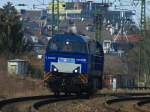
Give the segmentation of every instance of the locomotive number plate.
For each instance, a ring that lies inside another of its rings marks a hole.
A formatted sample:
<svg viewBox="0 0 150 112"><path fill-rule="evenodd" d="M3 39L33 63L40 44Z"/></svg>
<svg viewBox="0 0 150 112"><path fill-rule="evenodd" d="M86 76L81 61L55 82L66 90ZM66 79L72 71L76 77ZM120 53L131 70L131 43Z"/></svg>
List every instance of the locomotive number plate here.
<svg viewBox="0 0 150 112"><path fill-rule="evenodd" d="M58 62L69 63L75 63L75 59L71 58L58 58Z"/></svg>

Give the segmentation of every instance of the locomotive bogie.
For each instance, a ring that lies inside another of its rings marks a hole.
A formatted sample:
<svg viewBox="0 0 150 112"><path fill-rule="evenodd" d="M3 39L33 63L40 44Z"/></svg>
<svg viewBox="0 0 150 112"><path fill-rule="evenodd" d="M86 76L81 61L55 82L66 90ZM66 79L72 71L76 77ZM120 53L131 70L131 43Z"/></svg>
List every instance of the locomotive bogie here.
<svg viewBox="0 0 150 112"><path fill-rule="evenodd" d="M77 75L77 74L69 76L66 76L69 74L65 75L67 74L61 74L63 73L59 74L59 72L57 75L53 75L49 76L49 78L43 81L48 84L46 84L49 89L50 87L53 92L59 91L60 92L69 92L67 93L75 92L75 93L79 91L85 91L87 89L88 85L88 78L87 76L83 74Z"/></svg>

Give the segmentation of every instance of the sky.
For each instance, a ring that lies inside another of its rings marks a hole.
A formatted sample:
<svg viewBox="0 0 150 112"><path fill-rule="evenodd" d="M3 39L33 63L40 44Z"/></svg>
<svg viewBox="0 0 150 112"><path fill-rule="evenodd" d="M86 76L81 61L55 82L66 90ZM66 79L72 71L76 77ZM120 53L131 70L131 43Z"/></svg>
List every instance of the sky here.
<svg viewBox="0 0 150 112"><path fill-rule="evenodd" d="M45 4L47 4L53 0L0 0L0 7L1 7L8 2L14 3L13 4L13 5L22 4L26 4L28 5L23 7L19 6L16 6L17 9L23 9L21 8L26 9L33 9L33 4L38 5L39 5L41 6L37 6L39 7L43 6L41 5L44 1ZM113 2L113 4L119 4L119 2L117 1L121 1L121 3L127 5L131 3L132 3L133 0L93 0L91 1L98 2L106 1ZM72 0L74 1L86 1L86 0ZM65 1L73 1L71 0L64 0ZM62 0L60 0L60 1L64 1ZM90 0L87 0L88 1Z"/></svg>
<svg viewBox="0 0 150 112"><path fill-rule="evenodd" d="M16 5L14 6L18 9L36 10L41 8L45 8L45 4L44 6L40 5L44 3L43 2L46 4L47 4L53 0L0 0L0 7L1 7L8 2L10 2L14 5ZM113 6L117 5L118 6L120 2L118 1L122 1L121 2L122 5L126 5L128 6L121 6L120 8L124 9L127 10L125 9L131 10L135 10L136 14L136 16L134 16L135 20L135 21L139 22L136 20L139 20L140 16L140 4L136 6L136 7L132 5L132 6L130 5L134 2L131 2L134 0L103 0L104 1L108 1L113 2ZM150 2L147 2L150 1L150 0L145 0L147 1L146 11L147 16L150 16ZM17 6L17 4L25 4L28 6ZM34 3L36 5L38 5L37 8L33 8ZM94 0L92 1L96 2L100 1L101 2L102 0ZM75 0L77 1L84 1L86 0ZM111 8L109 9L114 10L114 7L111 7L113 8ZM71 0L63 0L66 1L73 1ZM61 0L59 1L64 1L62 0ZM72 0L74 1L76 1L74 0Z"/></svg>
<svg viewBox="0 0 150 112"><path fill-rule="evenodd" d="M18 9L29 9L29 10L33 9L33 4L37 4L37 5L41 3L37 1L39 0L0 0L0 7L1 7L8 2L10 2L14 5L16 5L14 6ZM17 4L25 4L28 6L17 6Z"/></svg>
<svg viewBox="0 0 150 112"><path fill-rule="evenodd" d="M1 7L8 2L8 1L13 3L13 5L16 5L21 3L22 4L26 4L29 6L23 7L17 6L18 10L19 8L32 9L33 9L33 4L39 5L43 3L43 2L47 4L47 3L53 1L51 0L0 0L0 7ZM130 3L126 1L134 1L132 0L59 0L62 1L91 1L98 2L107 1L112 2L117 1L114 3L118 4L118 1L122 1L122 4L125 4Z"/></svg>
<svg viewBox="0 0 150 112"><path fill-rule="evenodd" d="M47 4L53 0L0 0L0 7L1 7L8 2L10 2L14 4L12 5L22 4L26 4L28 5L23 7L21 6L16 6L17 9L31 9L29 10L33 9L33 4L37 5L41 5L37 7L42 7L41 3L42 5L43 1L46 5ZM127 5L131 3L132 3L133 0L92 0L92 1L96 2L100 2L105 1L113 2L113 4L117 5L115 4L119 4L119 2L117 1L121 1L121 3ZM85 0L72 0L75 1L87 1ZM71 0L63 0L66 1L73 1ZM61 0L59 1L64 1L62 0ZM90 0L86 0L88 1ZM114 2L115 1L117 2Z"/></svg>

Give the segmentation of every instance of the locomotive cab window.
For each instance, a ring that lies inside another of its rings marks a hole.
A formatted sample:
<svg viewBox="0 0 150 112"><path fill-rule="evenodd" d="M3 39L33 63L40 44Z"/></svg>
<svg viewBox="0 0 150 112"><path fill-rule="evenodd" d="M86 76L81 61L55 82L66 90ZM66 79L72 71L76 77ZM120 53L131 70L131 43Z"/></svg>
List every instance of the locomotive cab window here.
<svg viewBox="0 0 150 112"><path fill-rule="evenodd" d="M86 44L74 41L68 41L64 42L64 43L62 47L61 51L65 52L76 53L86 53L87 51Z"/></svg>
<svg viewBox="0 0 150 112"><path fill-rule="evenodd" d="M50 40L48 46L47 47L47 51L50 52L61 52L76 53L87 53L87 47L85 43L82 43L74 41L64 40L65 41L57 40L52 40L54 39Z"/></svg>
<svg viewBox="0 0 150 112"><path fill-rule="evenodd" d="M57 51L58 50L58 46L56 42L57 41L53 41L53 40L49 42L48 49L52 51Z"/></svg>
<svg viewBox="0 0 150 112"><path fill-rule="evenodd" d="M68 41L66 41L63 46L63 49L62 50L66 52L72 52L73 48L72 50L72 43Z"/></svg>

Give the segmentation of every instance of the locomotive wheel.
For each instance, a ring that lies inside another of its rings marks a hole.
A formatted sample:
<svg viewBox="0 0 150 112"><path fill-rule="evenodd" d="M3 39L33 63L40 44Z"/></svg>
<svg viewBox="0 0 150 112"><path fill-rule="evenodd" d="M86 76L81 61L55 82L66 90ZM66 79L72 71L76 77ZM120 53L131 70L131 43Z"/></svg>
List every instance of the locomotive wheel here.
<svg viewBox="0 0 150 112"><path fill-rule="evenodd" d="M65 92L66 97L67 96L70 96L72 94L69 92Z"/></svg>
<svg viewBox="0 0 150 112"><path fill-rule="evenodd" d="M102 89L103 79L101 75L98 80L98 84L99 82L98 87L100 89Z"/></svg>
<svg viewBox="0 0 150 112"><path fill-rule="evenodd" d="M98 78L94 78L93 81L93 91L96 91L98 89L99 85L99 83Z"/></svg>
<svg viewBox="0 0 150 112"><path fill-rule="evenodd" d="M59 91L55 91L54 94L55 96L59 96L60 94L60 92Z"/></svg>
<svg viewBox="0 0 150 112"><path fill-rule="evenodd" d="M97 82L95 78L91 78L89 81L89 87L88 92L87 92L89 96L93 95L95 91L97 88Z"/></svg>
<svg viewBox="0 0 150 112"><path fill-rule="evenodd" d="M83 96L82 95L82 93L80 92L76 92L76 95L79 97Z"/></svg>

